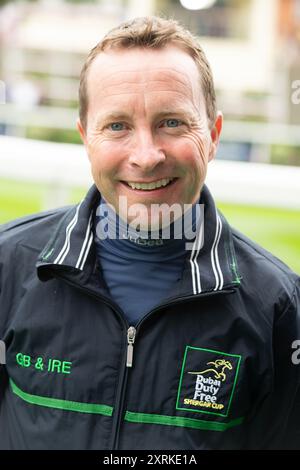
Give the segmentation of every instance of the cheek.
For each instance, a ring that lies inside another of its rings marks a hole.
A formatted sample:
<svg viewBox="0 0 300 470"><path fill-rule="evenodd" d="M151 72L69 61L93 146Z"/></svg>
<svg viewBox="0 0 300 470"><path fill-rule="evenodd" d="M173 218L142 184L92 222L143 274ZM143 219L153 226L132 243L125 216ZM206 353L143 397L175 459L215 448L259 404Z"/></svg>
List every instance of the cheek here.
<svg viewBox="0 0 300 470"><path fill-rule="evenodd" d="M191 143L195 149L196 152L201 159L205 161L207 159L209 151L209 137L205 134L201 134L194 132L196 133L192 133L188 136Z"/></svg>
<svg viewBox="0 0 300 470"><path fill-rule="evenodd" d="M122 154L122 150L121 146L111 142L107 140L94 140L89 143L87 150L89 156L93 171L98 171L103 173L103 177L106 173L114 172L117 168L120 163L120 158Z"/></svg>
<svg viewBox="0 0 300 470"><path fill-rule="evenodd" d="M180 144L176 146L176 151L183 163L186 167L187 171L191 171L189 167L194 167L196 171L203 169L206 165L208 161L209 148L209 144L208 140L204 137L200 137L196 134L188 134L182 140Z"/></svg>

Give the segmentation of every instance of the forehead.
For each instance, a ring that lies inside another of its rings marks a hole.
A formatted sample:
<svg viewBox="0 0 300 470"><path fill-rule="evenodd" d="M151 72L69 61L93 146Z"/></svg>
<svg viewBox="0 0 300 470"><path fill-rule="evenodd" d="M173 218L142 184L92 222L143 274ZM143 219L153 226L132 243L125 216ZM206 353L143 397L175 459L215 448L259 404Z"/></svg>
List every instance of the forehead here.
<svg viewBox="0 0 300 470"><path fill-rule="evenodd" d="M147 92L173 92L190 97L195 99L198 94L199 88L199 71L194 61L190 55L178 48L173 46L169 46L161 49L153 49L137 48L105 51L97 55L90 67L87 80L88 96L90 97L95 95L104 97L108 96L139 93L140 91Z"/></svg>

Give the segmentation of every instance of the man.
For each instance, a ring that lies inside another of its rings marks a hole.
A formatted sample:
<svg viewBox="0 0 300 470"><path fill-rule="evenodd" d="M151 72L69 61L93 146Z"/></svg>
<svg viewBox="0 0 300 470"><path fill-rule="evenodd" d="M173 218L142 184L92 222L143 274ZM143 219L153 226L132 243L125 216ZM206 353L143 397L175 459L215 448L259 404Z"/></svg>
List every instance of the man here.
<svg viewBox="0 0 300 470"><path fill-rule="evenodd" d="M215 157L222 125L222 115L216 111L215 95L210 67L196 39L174 21L157 18L138 18L111 31L91 52L83 68L80 83L80 118L78 128L87 151L95 184L81 203L76 206L25 218L4 226L1 236L1 295L0 336L6 349L1 385L0 448L12 449L255 449L300 448L297 414L299 385L298 347L299 331L299 278L277 259L231 228L216 208L212 197L204 183L208 162ZM178 231L189 215L191 220L178 238Z"/></svg>

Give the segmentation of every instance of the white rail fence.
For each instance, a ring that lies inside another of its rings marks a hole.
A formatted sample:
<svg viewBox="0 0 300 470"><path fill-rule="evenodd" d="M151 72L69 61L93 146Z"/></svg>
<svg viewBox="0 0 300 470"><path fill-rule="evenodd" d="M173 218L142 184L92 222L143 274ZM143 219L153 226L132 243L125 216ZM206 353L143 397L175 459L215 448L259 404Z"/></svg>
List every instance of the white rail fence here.
<svg viewBox="0 0 300 470"><path fill-rule="evenodd" d="M45 204L45 208L67 204L71 188L77 187L88 188L92 183L88 159L83 145L53 143L5 136L0 136L0 178L18 181L44 184L48 193ZM300 167L294 167L242 162L221 161L215 160L209 164L208 173L206 181L215 198L220 201L234 203L300 209Z"/></svg>
<svg viewBox="0 0 300 470"><path fill-rule="evenodd" d="M7 102L4 106L0 106L0 123L15 128L23 129L29 126L41 128L72 130L76 129L76 120L78 116L78 109L72 109L40 105L35 107L18 106ZM222 131L222 141L241 142L247 142L255 144L264 145L276 144L300 146L300 134L298 125L292 125L273 123L237 121L233 121L225 119Z"/></svg>

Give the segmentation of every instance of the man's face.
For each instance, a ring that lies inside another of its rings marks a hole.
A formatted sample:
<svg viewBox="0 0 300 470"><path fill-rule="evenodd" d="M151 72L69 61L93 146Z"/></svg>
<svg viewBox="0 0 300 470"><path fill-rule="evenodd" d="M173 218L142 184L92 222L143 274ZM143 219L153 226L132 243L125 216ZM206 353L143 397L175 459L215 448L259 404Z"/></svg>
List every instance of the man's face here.
<svg viewBox="0 0 300 470"><path fill-rule="evenodd" d="M222 123L221 114L210 130L203 93L201 89L198 70L192 58L185 52L175 46L168 46L159 50L134 48L130 50L117 50L100 53L93 62L88 73L87 85L89 106L85 131L78 120L78 127L88 154L95 183L105 200L112 205L120 216L130 222L131 217L123 209L119 209L120 196L125 196L128 208L137 203L142 204L146 207L145 226L150 222L150 212L152 204L192 204L197 201L206 176L207 164L215 155ZM159 223L152 210L152 227Z"/></svg>

